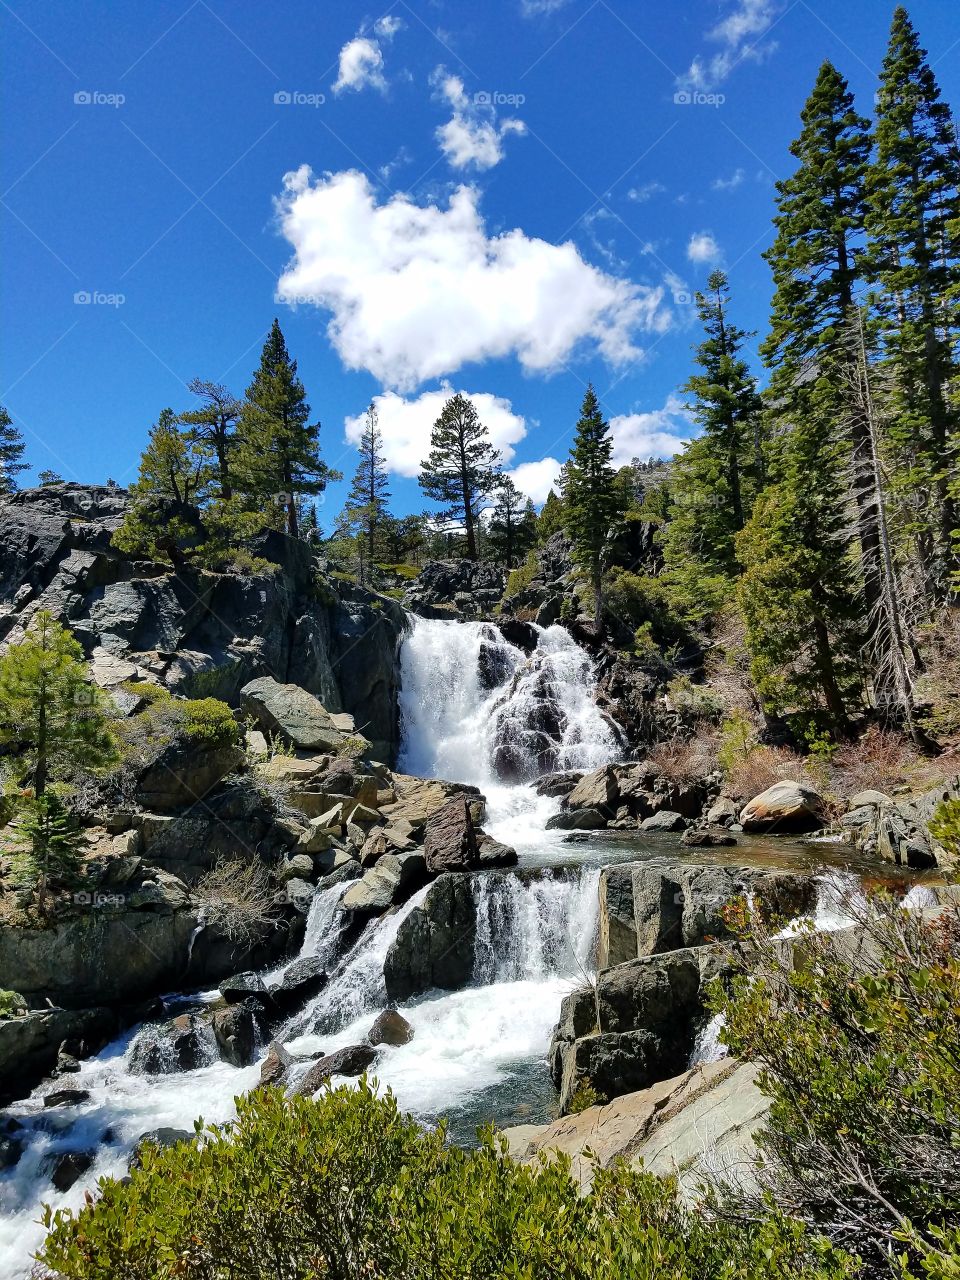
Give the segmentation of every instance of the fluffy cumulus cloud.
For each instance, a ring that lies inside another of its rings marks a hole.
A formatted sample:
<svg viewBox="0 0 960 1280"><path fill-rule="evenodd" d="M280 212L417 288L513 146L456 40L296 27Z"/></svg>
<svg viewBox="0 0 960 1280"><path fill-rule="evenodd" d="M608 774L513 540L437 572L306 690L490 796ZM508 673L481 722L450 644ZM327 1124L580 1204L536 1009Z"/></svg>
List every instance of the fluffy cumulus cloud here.
<svg viewBox="0 0 960 1280"><path fill-rule="evenodd" d="M527 496L539 507L546 499L551 488L558 490L562 463L557 459L550 456L539 460L519 464L509 472L518 489Z"/></svg>
<svg viewBox="0 0 960 1280"><path fill-rule="evenodd" d="M503 141L510 134L522 135L527 131L523 121L516 118L497 119L496 109L492 102L476 100L490 95L478 95L471 99L467 96L461 79L438 68L433 77L440 95L452 108L452 118L436 130L437 141L449 164L456 169L488 170L498 164L503 157Z"/></svg>
<svg viewBox="0 0 960 1280"><path fill-rule="evenodd" d="M419 475L421 462L429 453L431 430L445 403L456 391L446 382L439 390L428 391L415 398L407 398L392 391L385 392L373 398L383 439L383 450L390 472L413 479ZM506 464L514 456L514 446L525 436L527 428L524 417L514 412L510 401L489 393L462 391L475 405L481 421L487 426L493 443L500 451ZM365 412L345 420L345 437L353 445L359 444L365 420Z"/></svg>
<svg viewBox="0 0 960 1280"><path fill-rule="evenodd" d="M711 264L719 261L722 256L722 252L717 241L710 231L702 231L692 234L687 246L687 257L690 262L697 264Z"/></svg>
<svg viewBox="0 0 960 1280"><path fill-rule="evenodd" d="M387 87L381 41L390 41L403 24L400 19L389 14L377 20L373 26L373 35L366 34L363 30L341 48L339 56L338 77L332 87L334 93L338 94L346 90L360 91L369 87L384 93Z"/></svg>
<svg viewBox="0 0 960 1280"><path fill-rule="evenodd" d="M488 236L474 189L461 185L445 205L418 205L401 193L380 204L366 176L354 170L315 177L307 166L286 175L277 206L280 227L296 253L278 283L278 296L286 302L309 302L331 312L327 333L346 367L368 370L384 384L405 391L476 361L515 356L527 372L545 373L556 370L581 343L596 350L613 366L641 357L636 338L641 331L663 332L671 322L662 287L641 286L587 264L573 243L552 244L516 229Z"/></svg>
<svg viewBox="0 0 960 1280"><path fill-rule="evenodd" d="M687 71L677 79L681 88L708 91L714 90L727 79L737 64L746 59L760 61L776 49L776 43L762 39L784 7L781 0L733 0L722 19L706 33L706 38L719 47L713 54L696 56Z"/></svg>
<svg viewBox="0 0 960 1280"><path fill-rule="evenodd" d="M646 461L652 458L669 458L682 451L693 430L693 424L683 403L677 396L671 394L661 409L615 416L609 420L614 443L613 464L618 467L627 464L634 458Z"/></svg>

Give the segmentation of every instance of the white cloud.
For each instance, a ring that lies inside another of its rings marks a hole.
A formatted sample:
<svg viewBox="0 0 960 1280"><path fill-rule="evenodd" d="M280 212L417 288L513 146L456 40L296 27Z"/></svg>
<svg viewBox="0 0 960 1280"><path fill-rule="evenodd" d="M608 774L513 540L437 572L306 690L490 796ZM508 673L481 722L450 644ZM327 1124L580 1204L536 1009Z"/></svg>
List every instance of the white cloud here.
<svg viewBox="0 0 960 1280"><path fill-rule="evenodd" d="M761 43L762 37L782 8L781 0L734 0L732 7L725 17L705 34L707 39L722 46L716 53L708 57L696 56L687 71L676 79L680 88L707 91L713 90L727 78L739 62L747 59L761 61L777 49L776 42Z"/></svg>
<svg viewBox="0 0 960 1280"><path fill-rule="evenodd" d="M565 7L571 0L521 0L521 11L524 17L532 17L555 12Z"/></svg>
<svg viewBox="0 0 960 1280"><path fill-rule="evenodd" d="M612 462L617 467L625 465L635 457L643 461L653 458L669 458L682 451L690 436L693 425L685 406L678 396L670 394L662 408L658 410L614 416L609 421L614 443Z"/></svg>
<svg viewBox="0 0 960 1280"><path fill-rule="evenodd" d="M503 139L511 133L522 135L526 133L526 125L519 118L508 118L498 122L496 108L492 103L468 99L461 77L447 73L439 66L431 77L441 96L453 107L452 117L447 123L437 128L436 135L440 147L451 166L457 169L472 167L481 170L492 168L503 158Z"/></svg>
<svg viewBox="0 0 960 1280"><path fill-rule="evenodd" d="M340 50L338 77L332 88L337 95L348 88L357 92L369 86L385 93L388 84L383 73L384 62L380 41L389 41L404 24L400 18L386 14L373 24L374 38L366 34L363 25L357 36L346 43Z"/></svg>
<svg viewBox="0 0 960 1280"><path fill-rule="evenodd" d="M379 38L389 40L405 25L399 17L389 14L382 17L375 22L373 28L374 32Z"/></svg>
<svg viewBox="0 0 960 1280"><path fill-rule="evenodd" d="M553 457L546 457L536 461L520 463L509 472L518 489L527 496L539 507L545 502L551 488L559 492L559 479L562 463Z"/></svg>
<svg viewBox="0 0 960 1280"><path fill-rule="evenodd" d="M664 332L672 322L664 303L664 289L640 285L604 272L585 261L573 243L553 244L515 229L488 237L475 189L461 185L446 204L416 205L409 196L399 193L380 205L367 176L354 170L315 177L308 166L287 174L277 208L281 230L296 252L278 284L278 296L289 303L308 302L333 313L326 333L347 368L365 368L386 385L408 390L429 379L454 372L467 363L516 355L525 371L543 373L557 369L582 342L596 349L609 364L620 365L643 355L635 342L638 331Z"/></svg>
<svg viewBox="0 0 960 1280"><path fill-rule="evenodd" d="M644 203L651 199L653 196L664 193L666 189L664 185L658 181L652 181L634 188L630 188L627 193L627 199L633 202L640 203Z"/></svg>
<svg viewBox="0 0 960 1280"><path fill-rule="evenodd" d="M426 392L414 399L408 399L390 390L373 397L383 438L383 450L390 472L413 479L419 475L421 462L429 453L431 430L445 403L456 391L445 382L440 389ZM506 463L515 455L513 446L525 436L527 428L524 417L514 412L510 400L485 392L477 393L462 391L476 407L481 422L488 427L493 445L499 449ZM355 445L359 443L366 416L365 412L345 420L345 435L348 442Z"/></svg>
<svg viewBox="0 0 960 1280"><path fill-rule="evenodd" d="M745 178L745 172L743 168L738 168L727 178L718 177L711 184L712 189L716 191L727 191L734 190L742 184Z"/></svg>
<svg viewBox="0 0 960 1280"><path fill-rule="evenodd" d="M718 243L712 233L708 231L696 232L691 236L687 246L687 257L692 263L699 264L718 262L722 256L722 252Z"/></svg>
<svg viewBox="0 0 960 1280"><path fill-rule="evenodd" d="M382 92L386 90L387 83L383 73L383 56L378 42L368 37L358 36L345 44L340 51L338 77L332 88L334 93L339 93L347 89L359 91L367 87L373 87Z"/></svg>

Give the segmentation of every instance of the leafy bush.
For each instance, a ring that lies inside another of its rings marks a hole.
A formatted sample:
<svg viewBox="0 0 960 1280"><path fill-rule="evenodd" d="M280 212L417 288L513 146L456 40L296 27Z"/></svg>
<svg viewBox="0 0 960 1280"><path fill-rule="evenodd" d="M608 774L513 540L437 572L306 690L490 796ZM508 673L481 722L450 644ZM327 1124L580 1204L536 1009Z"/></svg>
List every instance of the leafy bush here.
<svg viewBox="0 0 960 1280"><path fill-rule="evenodd" d="M528 554L524 563L510 572L503 595L504 600L513 599L528 587L539 571L539 562L535 551L531 550Z"/></svg>
<svg viewBox="0 0 960 1280"><path fill-rule="evenodd" d="M667 688L667 695L672 706L694 720L704 720L710 722L718 722L724 710L723 704L714 691L703 685L693 683L688 676L680 675L671 680Z"/></svg>
<svg viewBox="0 0 960 1280"><path fill-rule="evenodd" d="M183 704L183 732L190 741L216 747L228 746L239 742L240 727L230 708L223 702L214 698L186 700Z"/></svg>
<svg viewBox="0 0 960 1280"><path fill-rule="evenodd" d="M596 1090L588 1078L583 1078L579 1082L569 1101L567 1109L569 1114L578 1114L594 1106L601 1105L608 1101L607 1097Z"/></svg>
<svg viewBox="0 0 960 1280"><path fill-rule="evenodd" d="M17 1016L26 1011L26 1002L20 994L14 991L0 989L0 1020Z"/></svg>
<svg viewBox="0 0 960 1280"><path fill-rule="evenodd" d="M649 624L651 637L661 647L682 642L687 636L681 620L673 613L669 592L661 579L635 573L624 568L609 573L605 591L606 611L619 620L633 633L644 624Z"/></svg>
<svg viewBox="0 0 960 1280"><path fill-rule="evenodd" d="M949 800L941 803L937 808L929 824L929 833L953 857L960 856L960 800Z"/></svg>
<svg viewBox="0 0 960 1280"><path fill-rule="evenodd" d="M515 1162L488 1131L475 1151L447 1146L444 1130L426 1131L362 1079L357 1088L326 1089L316 1101L266 1089L238 1099L236 1125L199 1129L201 1141L162 1150L148 1146L126 1184L102 1179L99 1200L76 1211L45 1209L44 1221L50 1230L39 1259L64 1280L277 1280L355 1280L546 1280L562 1277L572 1280L838 1280L850 1274L849 1264L777 1214L747 1228L684 1209L676 1194L676 1182L622 1166L596 1170L591 1191L582 1196L566 1156L528 1166Z"/></svg>
<svg viewBox="0 0 960 1280"><path fill-rule="evenodd" d="M865 1276L915 1275L915 1266L936 1277L960 1275L956 1225L960 1216L960 1002L960 908L954 907L935 920L901 909L894 897L877 896L855 911L865 943L853 947L843 933L808 935L791 946L764 938L728 994L714 992L713 1007L726 1017L723 1039L737 1056L761 1064L760 1087L773 1099L769 1118L757 1139L761 1154L756 1193L729 1192L746 1222L773 1203L863 1259Z"/></svg>

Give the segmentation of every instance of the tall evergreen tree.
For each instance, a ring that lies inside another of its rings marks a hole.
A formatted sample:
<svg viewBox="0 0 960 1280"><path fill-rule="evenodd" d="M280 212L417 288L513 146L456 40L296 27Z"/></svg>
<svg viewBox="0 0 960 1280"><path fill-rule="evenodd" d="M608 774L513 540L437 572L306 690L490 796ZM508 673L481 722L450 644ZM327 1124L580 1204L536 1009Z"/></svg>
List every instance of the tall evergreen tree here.
<svg viewBox="0 0 960 1280"><path fill-rule="evenodd" d="M340 478L319 457L319 425L309 423L310 409L303 384L297 374L297 362L289 355L279 322L275 319L263 348L260 364L247 391L240 418L240 442L236 451L234 467L237 488L252 505L273 504L285 513L284 528L291 537L298 537L298 497L322 493L329 479Z"/></svg>
<svg viewBox="0 0 960 1280"><path fill-rule="evenodd" d="M669 574L687 584L732 578L738 570L734 537L743 526L761 482L761 400L746 362L739 353L748 334L729 321L729 290L726 276L720 270L710 275L707 294L697 293L698 310L707 335L697 349L697 361L703 372L692 375L683 389L694 398L690 410L703 431L674 462L670 484L674 507L663 547Z"/></svg>
<svg viewBox="0 0 960 1280"><path fill-rule="evenodd" d="M243 403L234 397L224 385L196 378L188 384L188 390L202 402L198 408L181 413L179 421L190 429L189 438L199 451L209 454L214 461L214 475L219 497L227 503L232 497L230 469L232 455L237 443L236 428Z"/></svg>
<svg viewBox="0 0 960 1280"><path fill-rule="evenodd" d="M37 612L22 642L11 645L0 659L0 742L28 768L34 796L42 799L50 782L76 766L95 767L109 762L116 752L101 692L90 680L80 643L48 611Z"/></svg>
<svg viewBox="0 0 960 1280"><path fill-rule="evenodd" d="M863 565L864 598L869 615L879 606L882 579L878 530L872 498L869 431L855 403L845 373L846 360L845 333L854 313L856 292L863 279L865 183L870 154L869 122L857 112L846 81L828 61L823 64L802 113L802 131L790 148L800 165L791 177L777 184L776 240L765 256L771 267L775 286L770 333L760 350L771 369L771 413L779 430L815 416L823 420L822 430L847 433L848 456L838 455L838 463L843 466L856 504L856 533Z"/></svg>
<svg viewBox="0 0 960 1280"><path fill-rule="evenodd" d="M960 300L960 149L951 113L904 7L894 13L888 50L881 71L875 134L876 156L867 177L867 228L871 238L870 266L872 279L879 285L875 302L888 361L894 372L897 410L889 428L898 488L903 492L930 594L942 595L956 569L958 525L956 474L960 405L951 386L958 376L957 347Z"/></svg>
<svg viewBox="0 0 960 1280"><path fill-rule="evenodd" d="M379 425L376 407L371 403L367 411L359 445L360 459L345 507L349 521L361 529L366 546L367 561L371 565L375 558L378 544L387 515L387 506L390 495L388 486L389 482L386 461L383 451L383 438Z"/></svg>
<svg viewBox="0 0 960 1280"><path fill-rule="evenodd" d="M151 428L147 446L141 458L138 480L131 487L131 504L120 527L113 536L113 542L121 550L143 557L168 560L177 568L206 541L200 511L208 493L210 474L209 462L192 444L189 434L180 428L172 408L161 410L157 423Z"/></svg>
<svg viewBox="0 0 960 1280"><path fill-rule="evenodd" d="M487 500L500 483L501 457L490 441L488 429L480 421L475 406L467 397L457 393L446 402L432 429L430 454L421 464L420 486L427 497L443 506L440 518L447 523L462 524L466 540L466 551L469 559L477 560L477 522Z"/></svg>
<svg viewBox="0 0 960 1280"><path fill-rule="evenodd" d="M517 562L525 556L536 540L536 514L530 499L521 493L512 479L505 475L498 488L487 531L487 546L493 559L508 568L514 567Z"/></svg>
<svg viewBox="0 0 960 1280"><path fill-rule="evenodd" d="M0 496L12 493L17 489L16 476L28 466L22 460L25 447L22 435L5 408L0 405Z"/></svg>
<svg viewBox="0 0 960 1280"><path fill-rule="evenodd" d="M564 529L564 507L562 501L553 488L551 488L537 518L537 541L542 544L548 541L553 534Z"/></svg>
<svg viewBox="0 0 960 1280"><path fill-rule="evenodd" d="M566 512L565 524L573 544L573 558L587 572L593 594L595 623L599 626L602 617L604 554L621 508L621 498L615 486L616 473L611 464L613 443L608 424L603 416L593 386L589 385L583 399L572 451L563 471L562 486Z"/></svg>

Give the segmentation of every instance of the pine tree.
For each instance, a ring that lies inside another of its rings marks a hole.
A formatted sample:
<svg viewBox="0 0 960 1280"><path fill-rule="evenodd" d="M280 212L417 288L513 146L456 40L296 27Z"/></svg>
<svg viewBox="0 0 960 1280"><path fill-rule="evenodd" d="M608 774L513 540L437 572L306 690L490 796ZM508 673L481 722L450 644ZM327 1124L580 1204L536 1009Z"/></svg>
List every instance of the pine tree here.
<svg viewBox="0 0 960 1280"><path fill-rule="evenodd" d="M487 530L487 545L491 558L507 568L512 568L522 559L533 545L536 538L536 514L530 499L520 492L511 477L504 475L498 488Z"/></svg>
<svg viewBox="0 0 960 1280"><path fill-rule="evenodd" d="M219 497L228 502L232 496L230 469L231 458L237 443L236 428L243 403L233 397L224 385L196 378L188 384L188 390L203 402L199 408L181 413L179 421L190 429L188 437L198 452L214 460L213 474Z"/></svg>
<svg viewBox="0 0 960 1280"><path fill-rule="evenodd" d="M546 543L553 534L564 529L564 506L562 500L551 487L537 519L537 540L541 545Z"/></svg>
<svg viewBox="0 0 960 1280"><path fill-rule="evenodd" d="M108 763L114 757L114 745L101 692L91 683L81 647L72 634L47 611L37 612L23 640L10 646L0 660L0 743L28 769L35 797L44 797L48 783L76 766L93 767Z"/></svg>
<svg viewBox="0 0 960 1280"><path fill-rule="evenodd" d="M302 495L316 495L322 492L329 480L341 478L320 459L318 447L319 426L308 422L310 411L304 387L297 375L297 362L290 357L279 324L275 319L262 351L260 364L247 391L240 418L239 433L241 438L235 455L234 474L236 488L254 508L273 507L285 513L284 526L289 536L298 537L297 499Z"/></svg>
<svg viewBox="0 0 960 1280"><path fill-rule="evenodd" d="M621 509L621 501L615 485L616 474L611 464L613 445L609 427L603 416L594 390L591 384L584 396L573 445L562 479L566 529L572 539L574 560L587 572L593 593L595 623L599 628L603 607L603 578L605 552Z"/></svg>
<svg viewBox="0 0 960 1280"><path fill-rule="evenodd" d="M459 392L446 402L432 429L430 454L421 464L420 487L429 499L444 506L439 518L446 523L462 525L466 540L466 555L471 560L477 560L477 523L486 501L498 486L501 472L500 453L493 448L487 427L481 423L475 405Z"/></svg>
<svg viewBox="0 0 960 1280"><path fill-rule="evenodd" d="M760 454L761 400L746 361L739 354L748 334L731 323L728 313L729 293L726 276L718 270L709 277L707 294L697 293L698 310L707 335L697 349L697 361L703 372L692 375L682 390L693 396L692 415L703 431L674 461L671 478L671 494L674 506L663 545L669 576L683 583L684 593L696 597L699 583L723 582L737 575L735 536L742 528L761 483Z"/></svg>
<svg viewBox="0 0 960 1280"><path fill-rule="evenodd" d="M960 404L950 390L958 375L956 352L960 298L960 152L949 106L941 100L939 86L904 7L895 9L888 50L881 71L875 134L876 156L867 177L867 227L871 240L869 260L872 280L880 286L874 299L886 356L895 376L896 412L889 432L897 474L895 479L908 509L909 531L915 536L929 594L942 597L956 568L958 527L956 475Z"/></svg>
<svg viewBox="0 0 960 1280"><path fill-rule="evenodd" d="M383 441L376 408L372 403L368 408L359 446L360 462L355 473L345 509L349 521L361 530L366 546L367 562L373 566L387 513L387 505L390 495L388 486L389 482L386 461L382 451Z"/></svg>
<svg viewBox="0 0 960 1280"><path fill-rule="evenodd" d="M112 537L115 546L131 554L147 558L168 560L178 568L203 545L206 537L200 511L209 491L210 468L206 458L192 445L190 434L181 430L171 408L162 410L157 422L150 430L148 444L141 458L138 480L131 487L131 504L122 524Z"/></svg>
<svg viewBox="0 0 960 1280"><path fill-rule="evenodd" d="M45 911L48 888L70 887L81 881L83 866L83 833L63 802L55 793L49 792L44 795L27 798L21 803L18 824L20 831L29 841L29 861L37 881L38 908L41 914Z"/></svg>
<svg viewBox="0 0 960 1280"><path fill-rule="evenodd" d="M0 496L8 495L17 489L16 476L28 467L22 460L25 446L22 434L14 424L7 410L0 405Z"/></svg>
<svg viewBox="0 0 960 1280"><path fill-rule="evenodd" d="M871 616L880 601L882 576L878 530L871 496L869 431L851 396L845 373L845 331L854 314L856 292L863 280L865 184L870 154L869 122L857 112L847 83L830 62L824 62L802 113L803 130L790 149L800 163L794 175L778 184L777 238L765 256L772 269L775 287L770 333L760 350L772 371L770 404L775 430L789 429L793 423L816 416L823 419L823 429L846 433L849 454L843 463L855 503L866 609Z"/></svg>

